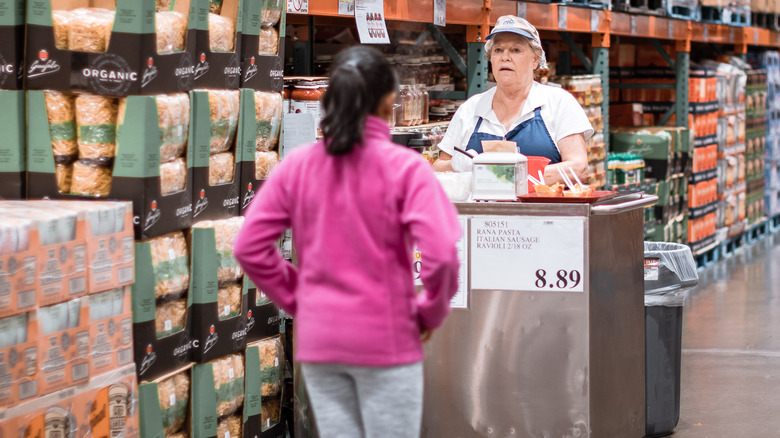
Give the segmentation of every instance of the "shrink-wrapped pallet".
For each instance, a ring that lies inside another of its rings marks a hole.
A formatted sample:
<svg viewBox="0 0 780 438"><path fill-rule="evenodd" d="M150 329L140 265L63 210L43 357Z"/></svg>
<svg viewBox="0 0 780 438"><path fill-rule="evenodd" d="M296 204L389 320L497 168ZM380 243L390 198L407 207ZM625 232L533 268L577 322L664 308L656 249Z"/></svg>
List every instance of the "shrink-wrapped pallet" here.
<svg viewBox="0 0 780 438"><path fill-rule="evenodd" d="M244 396L244 378L245 374L244 365L244 357L240 354L234 354L212 361L215 387L217 398L217 416L222 417L236 413L243 406Z"/></svg>
<svg viewBox="0 0 780 438"><path fill-rule="evenodd" d="M279 93L255 91L255 115L257 122L257 128L256 147L258 151L269 151L274 149L277 145L280 129L283 110L283 96Z"/></svg>
<svg viewBox="0 0 780 438"><path fill-rule="evenodd" d="M236 27L234 22L229 18L213 13L209 13L209 41L211 51L216 52L234 52L236 36Z"/></svg>
<svg viewBox="0 0 780 438"><path fill-rule="evenodd" d="M233 246L237 236L244 222L244 217L239 216L227 219L211 221L204 221L194 224L192 228L213 228L215 233L216 247L219 262L218 273L218 278L219 284L225 284L239 281L243 275L243 271L233 255ZM241 303L241 288L239 287L236 296L235 291L231 291L232 294L231 307L234 311L240 311ZM222 320L224 306L222 302L223 291L220 287L220 316Z"/></svg>
<svg viewBox="0 0 780 438"><path fill-rule="evenodd" d="M278 163L278 154L273 151L256 151L255 156L255 178L259 180L267 178L271 171Z"/></svg>
<svg viewBox="0 0 780 438"><path fill-rule="evenodd" d="M274 27L264 26L260 29L258 54L262 55L277 55L279 46L279 33Z"/></svg>
<svg viewBox="0 0 780 438"><path fill-rule="evenodd" d="M61 156L76 155L78 152L78 146L76 138L76 121L74 97L57 91L45 91L44 96L51 139L52 150L55 156Z"/></svg>
<svg viewBox="0 0 780 438"><path fill-rule="evenodd" d="M235 137L239 114L240 105L240 95L238 90L208 90L209 107L211 124L210 133L210 150L212 154L229 151L232 145L232 141Z"/></svg>
<svg viewBox="0 0 780 438"><path fill-rule="evenodd" d="M158 384L158 396L165 436L170 438L174 434L183 432L187 416L188 404L190 393L190 382L189 371L184 371L162 380Z"/></svg>
<svg viewBox="0 0 780 438"><path fill-rule="evenodd" d="M161 163L160 168L160 174L161 194L163 195L180 192L186 189L187 166L184 158L176 158L171 161Z"/></svg>
<svg viewBox="0 0 780 438"><path fill-rule="evenodd" d="M155 297L178 297L189 288L189 261L187 244L183 232L174 232L148 241L151 247L152 263L156 282L155 287Z"/></svg>
<svg viewBox="0 0 780 438"><path fill-rule="evenodd" d="M156 13L157 52L161 54L168 53L179 52L185 49L186 34L188 25L186 16L180 12L172 11L165 11Z"/></svg>
<svg viewBox="0 0 780 438"><path fill-rule="evenodd" d="M159 304L156 309L155 320L156 334L158 339L166 337L184 330L186 322L187 312L187 303L185 299L179 299Z"/></svg>
<svg viewBox="0 0 780 438"><path fill-rule="evenodd" d="M209 185L214 186L233 182L235 170L235 157L233 153L229 152L222 152L210 156L209 167Z"/></svg>
<svg viewBox="0 0 780 438"><path fill-rule="evenodd" d="M218 423L217 438L242 438L242 428L243 424L242 417L238 415L231 415Z"/></svg>
<svg viewBox="0 0 780 438"><path fill-rule="evenodd" d="M98 197L105 197L110 194L112 181L112 169L110 163L104 161L99 159L80 159L73 164L72 180L71 182L70 193L76 195Z"/></svg>
<svg viewBox="0 0 780 438"><path fill-rule="evenodd" d="M108 46L114 21L115 12L110 10L98 8L80 8L72 11L70 17L68 28L68 49L74 51L97 52L105 52Z"/></svg>
<svg viewBox="0 0 780 438"><path fill-rule="evenodd" d="M108 158L114 158L116 151L116 130L118 107L117 99L109 97L90 94L79 94L75 100L75 111L76 115L79 158L85 159Z"/></svg>

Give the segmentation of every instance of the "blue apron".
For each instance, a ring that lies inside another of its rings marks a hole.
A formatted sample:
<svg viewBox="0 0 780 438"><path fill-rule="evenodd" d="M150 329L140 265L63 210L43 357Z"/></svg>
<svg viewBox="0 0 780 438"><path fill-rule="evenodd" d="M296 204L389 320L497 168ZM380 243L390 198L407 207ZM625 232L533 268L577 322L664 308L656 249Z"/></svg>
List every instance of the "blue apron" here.
<svg viewBox="0 0 780 438"><path fill-rule="evenodd" d="M472 134L467 145L466 150L473 149L479 153L483 153L482 140L504 140L516 142L518 151L526 156L541 156L551 159L550 164L558 163L562 161L561 156L545 125L540 113L541 107L537 107L534 111L534 117L521 123L503 137L486 133L480 133L479 130L483 121L483 117L480 117Z"/></svg>

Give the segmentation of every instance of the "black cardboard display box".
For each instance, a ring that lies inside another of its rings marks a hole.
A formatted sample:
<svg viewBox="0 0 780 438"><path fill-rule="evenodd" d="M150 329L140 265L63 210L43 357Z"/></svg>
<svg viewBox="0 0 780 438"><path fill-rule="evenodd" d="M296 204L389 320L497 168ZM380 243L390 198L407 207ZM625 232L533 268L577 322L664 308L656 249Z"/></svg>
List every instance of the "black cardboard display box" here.
<svg viewBox="0 0 780 438"><path fill-rule="evenodd" d="M174 10L189 18L184 51L161 54L157 53L157 39L155 23L156 0L117 0L115 7L113 1L75 0L38 0L27 2L27 35L25 85L26 89L53 89L63 91L83 91L97 94L114 96L158 94L187 91L191 88L195 74L193 55L196 49L195 12L200 4L205 2L208 9L208 0L176 0ZM114 22L108 45L104 53L76 51L56 48L52 14L52 10L70 10L87 7L99 7L116 11Z"/></svg>
<svg viewBox="0 0 780 438"><path fill-rule="evenodd" d="M218 277L221 255L217 252L214 228L192 228L191 233L191 260L190 293L193 303L192 311L193 321L192 331L193 343L192 357L195 362L206 362L230 354L239 352L245 349L247 337L247 292L243 285L239 285L242 297L241 307L231 314L229 307L221 308L218 303L219 284Z"/></svg>
<svg viewBox="0 0 780 438"><path fill-rule="evenodd" d="M240 53L241 55L243 4L244 0L223 0L220 15L225 18L232 21L235 25L235 37L233 43L233 51L211 51L209 28L209 0L191 0L197 2L197 8L195 16L195 28L197 28L195 53L196 53L193 88L226 89L238 89L240 85L241 74Z"/></svg>
<svg viewBox="0 0 780 438"><path fill-rule="evenodd" d="M0 0L0 90L23 90L24 54L24 37L25 33L24 20L25 0Z"/></svg>
<svg viewBox="0 0 780 438"><path fill-rule="evenodd" d="M156 323L157 300L155 296L155 286L157 279L153 268L151 246L149 242L136 242L135 250L136 260L136 281L132 287L133 346L137 372L139 381L150 381L181 367L191 361L192 340L190 334L192 329L191 294L187 295L187 312L183 328L171 334L158 338Z"/></svg>
<svg viewBox="0 0 780 438"><path fill-rule="evenodd" d="M2 108L2 115L0 119L0 131L4 137L0 144L0 199L24 199L26 178L25 169L26 165L25 130L25 91L8 91L0 90L0 108ZM0 34L0 42L2 37Z"/></svg>
<svg viewBox="0 0 780 438"><path fill-rule="evenodd" d="M239 151L239 158L241 174L240 183L240 198L241 214L245 213L265 179L257 179L256 166L257 140L261 137L275 137L279 146L279 138L281 130L281 119L276 123L270 123L263 121L258 121L256 117L255 91L251 89L241 89L241 108L236 138L236 146Z"/></svg>
<svg viewBox="0 0 780 438"><path fill-rule="evenodd" d="M273 1L263 0L244 0L244 5L242 53L242 74L241 87L262 91L268 91L281 92L283 88L285 32L286 16L284 6L280 12L281 20L273 26L279 33L278 51L276 55L259 54L259 37L263 20L263 9L269 7L268 3L278 3Z"/></svg>
<svg viewBox="0 0 780 438"><path fill-rule="evenodd" d="M257 288L246 275L244 278L244 292L248 302L247 321L247 342L252 342L272 336L276 335L280 333L281 323L280 310L264 295Z"/></svg>
<svg viewBox="0 0 780 438"><path fill-rule="evenodd" d="M129 96L127 102L124 123L117 129L116 142L116 156L113 161L113 176L110 194L105 199L132 201L136 239L145 239L188 228L192 222L192 147L187 147L187 170L185 190L163 195L160 177L160 156L161 132L155 96ZM52 151L50 130L43 91L28 91L27 194L29 198L77 199L82 197L59 193L55 173L55 163Z"/></svg>

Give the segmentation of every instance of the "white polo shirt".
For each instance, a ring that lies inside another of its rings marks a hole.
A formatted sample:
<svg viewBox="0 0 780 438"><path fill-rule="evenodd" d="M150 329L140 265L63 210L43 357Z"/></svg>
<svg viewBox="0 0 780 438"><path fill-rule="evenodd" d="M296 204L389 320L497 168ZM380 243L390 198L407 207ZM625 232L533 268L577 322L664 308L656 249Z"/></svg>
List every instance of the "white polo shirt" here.
<svg viewBox="0 0 780 438"><path fill-rule="evenodd" d="M522 114L511 126L509 131L501 124L492 108L492 102L496 91L495 87L485 92L471 97L456 111L444 137L438 146L441 150L451 155L455 154L454 147L465 149L480 117L484 118L478 132L491 134L503 137L522 122L533 118L535 108L541 107L541 116L550 135L557 147L560 140L568 136L582 133L587 140L594 132L585 112L573 96L567 91L561 88L541 84L534 82L524 105Z"/></svg>

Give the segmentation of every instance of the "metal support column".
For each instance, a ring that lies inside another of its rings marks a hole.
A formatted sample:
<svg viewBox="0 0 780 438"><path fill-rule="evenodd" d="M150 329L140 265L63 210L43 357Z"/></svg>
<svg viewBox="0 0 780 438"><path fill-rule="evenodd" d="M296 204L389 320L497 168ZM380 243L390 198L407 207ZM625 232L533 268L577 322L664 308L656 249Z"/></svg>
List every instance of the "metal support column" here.
<svg viewBox="0 0 780 438"><path fill-rule="evenodd" d="M467 96L470 97L476 94L481 93L487 90L488 61L484 43L475 43L471 42L467 44L467 60L468 64L467 87Z"/></svg>
<svg viewBox="0 0 780 438"><path fill-rule="evenodd" d="M676 86L675 119L675 126L689 128L689 79L690 57L690 52L678 50L676 54Z"/></svg>
<svg viewBox="0 0 780 438"><path fill-rule="evenodd" d="M601 84L603 95L601 106L603 121L603 125L604 141L607 151L609 151L609 109L610 91L609 62L609 47L598 47L594 46L592 50L593 68L592 74L600 76Z"/></svg>

